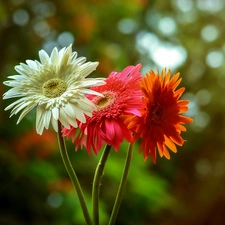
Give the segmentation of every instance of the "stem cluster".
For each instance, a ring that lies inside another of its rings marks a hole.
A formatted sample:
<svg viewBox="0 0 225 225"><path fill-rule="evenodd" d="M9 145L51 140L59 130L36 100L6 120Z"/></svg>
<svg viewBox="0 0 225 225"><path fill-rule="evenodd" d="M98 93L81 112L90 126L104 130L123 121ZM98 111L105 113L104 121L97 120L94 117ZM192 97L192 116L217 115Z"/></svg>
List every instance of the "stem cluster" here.
<svg viewBox="0 0 225 225"><path fill-rule="evenodd" d="M64 139L60 134L60 132L57 132L59 147L63 162L69 175L74 187L78 197L86 224L87 225L99 225L99 197L101 181L104 173L104 169L109 156L111 150L111 146L106 145L101 157L97 165L95 172L92 189L92 204L93 218L91 219L89 212L82 189L74 169L70 161ZM128 150L124 168L119 186L114 204L111 215L109 219L108 225L113 225L115 224L118 213L124 193L126 183L130 166L132 155L133 146L134 145L130 144ZM61 125L59 122L59 128Z"/></svg>

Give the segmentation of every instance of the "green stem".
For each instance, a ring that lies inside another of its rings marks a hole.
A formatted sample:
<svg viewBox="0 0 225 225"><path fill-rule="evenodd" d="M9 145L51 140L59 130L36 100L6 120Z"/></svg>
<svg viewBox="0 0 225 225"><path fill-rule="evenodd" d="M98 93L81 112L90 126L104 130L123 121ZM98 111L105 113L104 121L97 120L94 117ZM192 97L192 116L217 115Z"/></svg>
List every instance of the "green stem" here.
<svg viewBox="0 0 225 225"><path fill-rule="evenodd" d="M128 151L124 168L122 176L118 190L116 198L110 218L108 225L113 225L115 224L118 213L121 203L124 193L127 179L129 170L132 157L133 149L133 144L129 144L129 148Z"/></svg>
<svg viewBox="0 0 225 225"><path fill-rule="evenodd" d="M79 181L75 172L71 164L67 151L64 138L61 135L61 131L60 133L61 128L61 124L62 123L58 122L59 132L58 130L57 135L59 146L60 151L62 158L63 161L67 171L73 184L75 189L81 206L85 220L86 220L86 225L92 225L92 221L91 221L90 217L86 204L82 189L80 185Z"/></svg>
<svg viewBox="0 0 225 225"><path fill-rule="evenodd" d="M99 225L99 197L101 181L103 175L106 162L110 153L111 147L112 146L106 145L105 149L104 150L96 168L93 182L92 193L93 214L93 217L94 225Z"/></svg>

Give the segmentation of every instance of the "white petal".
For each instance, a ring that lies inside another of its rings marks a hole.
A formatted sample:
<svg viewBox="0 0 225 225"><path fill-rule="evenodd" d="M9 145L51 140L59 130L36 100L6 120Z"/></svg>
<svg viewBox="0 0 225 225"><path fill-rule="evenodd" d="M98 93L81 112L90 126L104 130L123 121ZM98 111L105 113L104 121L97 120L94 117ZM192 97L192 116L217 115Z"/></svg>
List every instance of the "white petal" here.
<svg viewBox="0 0 225 225"><path fill-rule="evenodd" d="M19 74L23 74L28 75L31 73L31 69L28 65L21 63L19 63L21 64L14 67L15 69Z"/></svg>
<svg viewBox="0 0 225 225"><path fill-rule="evenodd" d="M52 52L50 57L51 61L51 62L53 65L57 65L59 62L59 57L57 48L54 48Z"/></svg>
<svg viewBox="0 0 225 225"><path fill-rule="evenodd" d="M81 82L82 87L86 87L97 86L105 85L106 84L105 79L106 78L87 78L85 79L84 79L82 83Z"/></svg>
<svg viewBox="0 0 225 225"><path fill-rule="evenodd" d="M19 81L17 80L22 80L27 76L21 75L12 75L7 77L8 78L9 78Z"/></svg>
<svg viewBox="0 0 225 225"><path fill-rule="evenodd" d="M72 55L72 44L70 44L66 49L65 47L64 54Z"/></svg>
<svg viewBox="0 0 225 225"><path fill-rule="evenodd" d="M71 119L76 120L76 119L83 123L87 122L86 121L86 117L85 119L84 113L87 111L85 109L84 111L81 107L80 109L76 103L75 104L71 103L68 102L64 108L64 109L66 113ZM67 112L70 111L70 113Z"/></svg>
<svg viewBox="0 0 225 225"><path fill-rule="evenodd" d="M72 51L72 43L66 48L70 49L71 53Z"/></svg>
<svg viewBox="0 0 225 225"><path fill-rule="evenodd" d="M36 103L32 104L31 104L26 107L22 112L19 117L17 121L17 124L23 119L25 115L31 111L36 105Z"/></svg>
<svg viewBox="0 0 225 225"><path fill-rule="evenodd" d="M45 111L44 120L44 126L47 130L49 127L51 116L51 111Z"/></svg>
<svg viewBox="0 0 225 225"><path fill-rule="evenodd" d="M86 61L86 57L80 57L76 59L72 62L75 64L80 65L82 64Z"/></svg>
<svg viewBox="0 0 225 225"><path fill-rule="evenodd" d="M15 88L20 89L18 87L20 86L21 82L22 81L16 80L9 80L11 81L7 81L3 82L4 85L12 87L17 87Z"/></svg>
<svg viewBox="0 0 225 225"><path fill-rule="evenodd" d="M84 78L90 74L91 72L95 70L99 63L97 62L88 62L80 66L80 73L81 73L83 78Z"/></svg>
<svg viewBox="0 0 225 225"><path fill-rule="evenodd" d="M28 94L26 93L22 90L21 90L18 88L12 88L3 95L3 99L13 98L16 97L24 97L24 99L25 99L27 98L23 96L25 96Z"/></svg>
<svg viewBox="0 0 225 225"><path fill-rule="evenodd" d="M92 117L92 112L98 110L96 109L91 112L89 111L84 112L86 116L87 115L88 117Z"/></svg>
<svg viewBox="0 0 225 225"><path fill-rule="evenodd" d="M59 51L59 64L61 64L61 61L65 53L66 48L65 47L63 48Z"/></svg>
<svg viewBox="0 0 225 225"><path fill-rule="evenodd" d="M86 121L86 119L84 115L84 111L82 110L78 107L74 106L75 117L78 118L76 119L83 123L87 122Z"/></svg>
<svg viewBox="0 0 225 225"><path fill-rule="evenodd" d="M103 97L103 94L100 93L93 90L87 89L83 89L80 91L84 94L87 94L100 96Z"/></svg>
<svg viewBox="0 0 225 225"><path fill-rule="evenodd" d="M44 116L44 111L41 106L39 106L37 107L36 116L36 129L37 133L41 135L43 133L44 127L44 118L43 114Z"/></svg>
<svg viewBox="0 0 225 225"><path fill-rule="evenodd" d="M73 117L75 112L74 113L74 108L72 107L70 103L67 103L64 108L64 110L69 117Z"/></svg>
<svg viewBox="0 0 225 225"><path fill-rule="evenodd" d="M70 119L69 121L70 125L71 125L76 128L77 126L78 128L77 120L75 119Z"/></svg>
<svg viewBox="0 0 225 225"><path fill-rule="evenodd" d="M26 62L30 68L36 70L37 68L37 64L32 60L26 60Z"/></svg>
<svg viewBox="0 0 225 225"><path fill-rule="evenodd" d="M35 105L31 102L29 101L25 102L27 101L23 102L25 101L21 102L21 103L16 105L11 112L12 114L16 114L21 110L31 104L31 105Z"/></svg>
<svg viewBox="0 0 225 225"><path fill-rule="evenodd" d="M85 110L86 111L94 111L92 110L96 109L96 107L93 102L92 102L88 99L86 97L80 98L79 102L78 103L78 104L80 108Z"/></svg>
<svg viewBox="0 0 225 225"><path fill-rule="evenodd" d="M57 100L53 98L54 99L49 99L47 102L46 106L45 107L46 110L49 110L50 107L51 109L51 107L56 105L56 102ZM41 103L41 102L38 104L43 104L45 103Z"/></svg>
<svg viewBox="0 0 225 225"><path fill-rule="evenodd" d="M44 50L40 50L39 53L39 57L42 64L49 64L50 60L49 56Z"/></svg>
<svg viewBox="0 0 225 225"><path fill-rule="evenodd" d="M55 106L52 110L52 114L55 120L58 120L59 118L59 109L56 107Z"/></svg>
<svg viewBox="0 0 225 225"><path fill-rule="evenodd" d="M10 109L16 105L22 103L20 102L25 102L23 101L27 99L26 98L23 98L19 99L11 104L5 108L5 112L6 111ZM4 99L4 98L3 97L3 99Z"/></svg>
<svg viewBox="0 0 225 225"><path fill-rule="evenodd" d="M55 120L54 117L51 117L51 123L53 128L57 133L58 131L58 120Z"/></svg>
<svg viewBox="0 0 225 225"><path fill-rule="evenodd" d="M38 68L39 66L40 68L41 64L39 61L35 60L35 62L37 65Z"/></svg>
<svg viewBox="0 0 225 225"><path fill-rule="evenodd" d="M67 118L69 123L69 124L76 128L77 127L78 127L77 121L69 117Z"/></svg>
<svg viewBox="0 0 225 225"><path fill-rule="evenodd" d="M60 57L61 63L60 61L59 66L60 68L66 66L68 64L69 64L71 59L70 58L72 53L72 49L70 45L68 48L67 48L61 53Z"/></svg>
<svg viewBox="0 0 225 225"><path fill-rule="evenodd" d="M72 65L74 62L73 62L77 57L78 53L76 52L72 52L71 57L71 61Z"/></svg>
<svg viewBox="0 0 225 225"><path fill-rule="evenodd" d="M60 114L59 119L62 125L68 129L70 128L70 126L68 120L68 115L67 117L66 113L63 108L58 109L60 110Z"/></svg>

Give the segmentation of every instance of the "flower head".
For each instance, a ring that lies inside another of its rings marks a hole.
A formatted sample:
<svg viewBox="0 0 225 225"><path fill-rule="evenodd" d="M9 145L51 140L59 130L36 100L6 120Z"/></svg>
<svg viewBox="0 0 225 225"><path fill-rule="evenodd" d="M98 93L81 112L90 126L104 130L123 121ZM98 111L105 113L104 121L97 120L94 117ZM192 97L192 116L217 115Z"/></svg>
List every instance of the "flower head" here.
<svg viewBox="0 0 225 225"><path fill-rule="evenodd" d="M181 124L190 123L193 121L191 118L180 115L188 110L188 100L179 100L185 89L184 87L177 90L176 89L181 81L179 77L179 73L176 74L170 79L171 72L164 69L161 74L156 74L152 71L143 78L140 86L143 93L143 99L145 107L141 111L142 117L132 116L126 117L125 122L132 131L134 131L134 140L141 138L140 151L144 151L144 159L146 160L149 155L151 155L153 162L156 163L156 150L157 148L160 156L164 156L169 159L170 155L168 151L168 148L174 152L178 151L175 144L182 146L184 141L180 135L181 131L186 131L185 127Z"/></svg>
<svg viewBox="0 0 225 225"><path fill-rule="evenodd" d="M92 117L86 117L86 123L79 123L79 131L73 127L69 129L63 129L63 136L72 137L76 142L76 149L80 146L84 145L90 155L92 149L97 154L105 143L114 147L116 151L118 150L120 145L124 138L130 141L132 137L131 132L124 123L122 117L124 115L133 115L140 116L140 112L136 109L143 107L142 94L138 84L141 79L141 74L140 72L141 66L140 64L136 66L128 66L121 72L112 72L106 80L106 84L98 87L90 88L102 94L104 96L97 96L89 95L87 96L93 103L97 107L97 111L93 112Z"/></svg>
<svg viewBox="0 0 225 225"><path fill-rule="evenodd" d="M17 125L22 119L22 118L36 106L37 106L36 117L36 127L37 133L42 134L44 128L48 129L50 123L51 123L55 131L58 131L58 121L60 121L63 126L69 128L71 123L75 128L77 125L77 120L82 122L86 121L85 115L91 116L96 107L90 100L85 97L85 94L94 94L98 95L100 94L89 89L93 85L101 85L106 83L100 78L86 78L92 71L96 69L98 62L86 62L86 57L81 57L77 58L77 52L72 52L72 44L66 48L64 48L59 51L55 47L50 56L43 50L39 51L40 62L36 60L26 60L26 63L21 63L14 68L18 73L18 75L9 76L10 80L4 82L4 84L12 88L3 95L3 99L18 97L20 98L8 106L5 110L12 109L11 116L16 114L22 110L22 112L17 122Z"/></svg>

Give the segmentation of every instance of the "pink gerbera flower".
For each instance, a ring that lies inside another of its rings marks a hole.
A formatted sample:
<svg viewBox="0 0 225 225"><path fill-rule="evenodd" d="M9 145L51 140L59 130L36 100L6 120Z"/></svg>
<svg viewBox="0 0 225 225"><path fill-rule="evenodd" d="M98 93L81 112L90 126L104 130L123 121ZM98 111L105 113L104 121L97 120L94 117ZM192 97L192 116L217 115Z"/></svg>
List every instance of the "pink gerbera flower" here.
<svg viewBox="0 0 225 225"><path fill-rule="evenodd" d="M87 98L93 102L97 106L97 111L93 112L92 117L86 117L86 123L78 123L79 128L72 127L69 129L63 128L63 136L72 137L72 141L76 143L76 151L78 147L85 146L85 147L90 155L92 149L96 155L100 150L104 143L114 147L117 152L124 137L127 141L131 141L132 136L130 131L124 123L122 116L127 115L132 115L141 116L139 109L143 107L142 97L142 93L139 86L139 82L143 76L140 74L141 64L134 66L128 66L121 72L114 72L110 73L109 77L105 80L106 84L101 86L90 88L102 94L103 96L88 95Z"/></svg>

